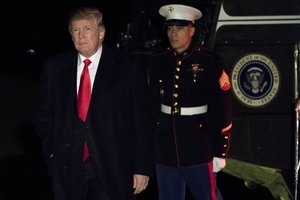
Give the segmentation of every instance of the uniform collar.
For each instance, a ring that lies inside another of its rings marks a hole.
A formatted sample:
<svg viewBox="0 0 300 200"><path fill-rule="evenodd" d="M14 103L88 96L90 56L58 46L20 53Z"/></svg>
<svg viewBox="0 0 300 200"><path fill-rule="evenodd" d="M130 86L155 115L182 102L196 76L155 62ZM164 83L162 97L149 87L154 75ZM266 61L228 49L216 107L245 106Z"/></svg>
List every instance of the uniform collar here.
<svg viewBox="0 0 300 200"><path fill-rule="evenodd" d="M183 59L192 53L196 47L196 43L194 42L192 42L188 48L184 51L182 53L178 53L175 51L176 50L170 47L170 49L173 53L176 58L179 59Z"/></svg>

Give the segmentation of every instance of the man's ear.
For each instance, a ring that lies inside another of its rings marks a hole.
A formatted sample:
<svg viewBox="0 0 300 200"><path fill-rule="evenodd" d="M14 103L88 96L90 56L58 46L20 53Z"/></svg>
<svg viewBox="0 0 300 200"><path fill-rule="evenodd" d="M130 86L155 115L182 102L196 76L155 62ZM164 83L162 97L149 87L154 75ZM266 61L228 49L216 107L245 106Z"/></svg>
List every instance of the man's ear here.
<svg viewBox="0 0 300 200"><path fill-rule="evenodd" d="M195 33L195 29L196 30L194 26L191 26L190 29L190 34L191 38Z"/></svg>
<svg viewBox="0 0 300 200"><path fill-rule="evenodd" d="M102 40L104 39L105 35L105 30L101 30L103 31L100 31L99 35L99 39Z"/></svg>

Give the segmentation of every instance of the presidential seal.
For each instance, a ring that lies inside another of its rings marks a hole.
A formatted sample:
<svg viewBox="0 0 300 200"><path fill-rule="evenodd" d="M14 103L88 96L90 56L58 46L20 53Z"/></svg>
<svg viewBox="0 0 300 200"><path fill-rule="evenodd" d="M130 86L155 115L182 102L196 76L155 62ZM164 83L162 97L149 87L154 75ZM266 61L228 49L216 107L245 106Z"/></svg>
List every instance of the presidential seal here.
<svg viewBox="0 0 300 200"><path fill-rule="evenodd" d="M234 66L232 71L231 76L232 89L235 96L242 104L251 107L259 107L264 106L271 102L275 98L278 93L279 88L280 84L280 75L278 70L275 64L266 56L261 54L253 53L244 56L238 60Z"/></svg>

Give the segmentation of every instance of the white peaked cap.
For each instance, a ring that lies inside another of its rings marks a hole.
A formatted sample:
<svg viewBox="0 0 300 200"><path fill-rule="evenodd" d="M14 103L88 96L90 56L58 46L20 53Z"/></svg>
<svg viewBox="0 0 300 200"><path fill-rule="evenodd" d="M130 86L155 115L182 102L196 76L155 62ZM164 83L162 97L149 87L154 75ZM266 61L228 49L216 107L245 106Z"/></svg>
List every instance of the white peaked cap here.
<svg viewBox="0 0 300 200"><path fill-rule="evenodd" d="M202 15L201 11L193 7L188 6L179 4L169 4L171 5L166 5L161 7L159 10L159 14L164 17L167 19L165 20L182 20L193 21L202 17Z"/></svg>

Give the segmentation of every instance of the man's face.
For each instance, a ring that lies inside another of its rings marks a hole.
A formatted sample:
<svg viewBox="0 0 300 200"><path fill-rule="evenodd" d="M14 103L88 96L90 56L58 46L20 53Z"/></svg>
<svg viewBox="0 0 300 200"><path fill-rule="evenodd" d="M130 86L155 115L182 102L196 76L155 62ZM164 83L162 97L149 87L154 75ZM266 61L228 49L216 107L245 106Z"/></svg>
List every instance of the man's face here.
<svg viewBox="0 0 300 200"><path fill-rule="evenodd" d="M188 48L192 40L192 36L194 35L195 29L192 25L188 25L186 26L168 26L167 29L167 34L171 47L174 48L177 53L181 53L186 49Z"/></svg>
<svg viewBox="0 0 300 200"><path fill-rule="evenodd" d="M72 37L72 39L74 46L79 53L86 57L89 57L93 55L98 49L101 45L103 41L105 35L105 31L104 27L99 27L98 28L96 19L79 19L81 20L76 20L71 22L71 28L70 32Z"/></svg>

